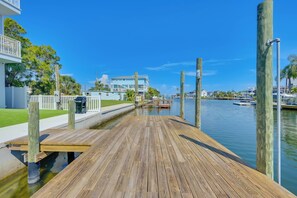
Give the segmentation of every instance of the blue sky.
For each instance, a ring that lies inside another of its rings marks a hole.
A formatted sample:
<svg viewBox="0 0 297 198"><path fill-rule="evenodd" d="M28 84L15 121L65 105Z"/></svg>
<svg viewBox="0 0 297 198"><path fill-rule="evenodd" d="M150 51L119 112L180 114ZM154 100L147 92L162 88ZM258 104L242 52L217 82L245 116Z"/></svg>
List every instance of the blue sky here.
<svg viewBox="0 0 297 198"><path fill-rule="evenodd" d="M234 0L223 1L219 0L208 1L202 0L152 0L148 1L140 0L110 0L106 1L98 0L79 1L75 0L68 1L54 0L34 0L26 1L21 1L22 15L14 17L28 32L28 36L34 44L51 45L57 52L61 59L63 74L71 74L81 84L88 87L92 86L91 82L95 80L97 74L100 78L104 73L111 77L122 75L132 75L136 70L141 74L149 74L151 86L157 88L164 94L175 93L180 79L179 74L182 69L186 72L186 91L194 90L195 79L193 75L195 70L195 61L197 57L203 58L203 88L209 91L214 90L241 90L255 86L256 80L255 76L256 62L256 9L258 4L263 1L257 0L242 1ZM297 54L297 28L296 24L297 14L296 10L297 0L276 0L274 4L274 35L282 39L282 68L288 63L286 59L289 54Z"/></svg>

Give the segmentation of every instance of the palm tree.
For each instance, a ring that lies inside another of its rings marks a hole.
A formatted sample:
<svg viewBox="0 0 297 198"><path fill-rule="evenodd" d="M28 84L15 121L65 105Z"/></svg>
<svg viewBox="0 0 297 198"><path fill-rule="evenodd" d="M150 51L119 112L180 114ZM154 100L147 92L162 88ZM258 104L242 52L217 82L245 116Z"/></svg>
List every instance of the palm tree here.
<svg viewBox="0 0 297 198"><path fill-rule="evenodd" d="M95 86L90 88L89 91L100 91L104 90L104 86L103 82L102 84L100 80L96 79L95 84Z"/></svg>
<svg viewBox="0 0 297 198"><path fill-rule="evenodd" d="M282 69L280 77L282 79L286 78L286 90L290 89L289 90L290 93L292 88L291 80L297 78L297 55L290 55L288 58L288 59L290 63L286 67Z"/></svg>

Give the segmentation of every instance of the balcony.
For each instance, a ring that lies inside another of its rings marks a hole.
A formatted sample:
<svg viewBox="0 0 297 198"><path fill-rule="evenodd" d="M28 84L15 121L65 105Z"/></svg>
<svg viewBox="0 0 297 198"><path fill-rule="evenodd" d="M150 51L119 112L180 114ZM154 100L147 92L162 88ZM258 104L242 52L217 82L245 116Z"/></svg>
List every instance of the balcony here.
<svg viewBox="0 0 297 198"><path fill-rule="evenodd" d="M0 15L4 16L11 15L19 15L21 13L20 4L20 0L0 0Z"/></svg>
<svg viewBox="0 0 297 198"><path fill-rule="evenodd" d="M0 61L3 63L20 63L21 61L21 42L16 40L3 35L0 35Z"/></svg>

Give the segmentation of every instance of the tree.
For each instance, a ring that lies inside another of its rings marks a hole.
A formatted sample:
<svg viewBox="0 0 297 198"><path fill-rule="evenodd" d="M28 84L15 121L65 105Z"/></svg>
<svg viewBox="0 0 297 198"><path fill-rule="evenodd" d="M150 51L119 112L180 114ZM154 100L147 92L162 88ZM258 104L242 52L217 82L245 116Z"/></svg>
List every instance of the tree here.
<svg viewBox="0 0 297 198"><path fill-rule="evenodd" d="M104 85L105 84L101 83L101 81L96 79L95 84L95 86L90 88L89 91L103 91L104 89Z"/></svg>
<svg viewBox="0 0 297 198"><path fill-rule="evenodd" d="M28 74L27 69L29 66L25 58L24 60L23 58L22 63L11 63L5 64L5 74L6 72L5 86L13 86L20 87L26 85L27 85L27 83L26 79L28 78ZM7 36L15 39L21 42L21 53L23 57L27 55L28 48L32 45L32 44L29 39L25 37L26 33L27 33L25 29L15 21L9 18L6 18L4 22L4 31Z"/></svg>
<svg viewBox="0 0 297 198"><path fill-rule="evenodd" d="M292 88L291 93L297 94L297 87L293 87L295 88Z"/></svg>
<svg viewBox="0 0 297 198"><path fill-rule="evenodd" d="M57 55L55 50L50 46L44 46L46 45L38 46L33 45L28 48L28 50L27 55L23 57L24 61L26 61L29 65L28 71L29 74L28 83L32 90L32 93L36 95L40 94L44 94L48 95L53 93L55 89L55 79L54 77L55 65L59 65L61 69L61 65L59 63L60 57L58 56Z"/></svg>
<svg viewBox="0 0 297 198"><path fill-rule="evenodd" d="M282 69L280 78L283 79L285 78L286 80L286 89L289 89L289 92L291 92L292 86L291 80L297 78L297 55L290 55L288 58L288 59L290 63L286 67Z"/></svg>
<svg viewBox="0 0 297 198"><path fill-rule="evenodd" d="M135 99L135 91L130 89L129 88L126 92L126 96L128 101L134 101Z"/></svg>
<svg viewBox="0 0 297 198"><path fill-rule="evenodd" d="M157 89L150 87L149 86L148 91L146 95L146 98L149 99L155 96L159 97L160 95L160 93Z"/></svg>
<svg viewBox="0 0 297 198"><path fill-rule="evenodd" d="M26 33L27 33L25 29L15 21L9 18L6 18L4 23L5 27L5 34L10 37L20 41L22 48L22 63L6 64L5 68L6 76L6 86L16 86L18 87L26 85L32 89L32 94L53 94L55 87L54 70L54 66L57 65L61 66L59 63L60 58L57 55L55 50L50 46L37 46L32 44L29 39L25 37Z"/></svg>
<svg viewBox="0 0 297 198"><path fill-rule="evenodd" d="M81 85L78 83L76 81L73 77L69 76L60 76L60 89L62 94L67 95L79 95L81 92Z"/></svg>

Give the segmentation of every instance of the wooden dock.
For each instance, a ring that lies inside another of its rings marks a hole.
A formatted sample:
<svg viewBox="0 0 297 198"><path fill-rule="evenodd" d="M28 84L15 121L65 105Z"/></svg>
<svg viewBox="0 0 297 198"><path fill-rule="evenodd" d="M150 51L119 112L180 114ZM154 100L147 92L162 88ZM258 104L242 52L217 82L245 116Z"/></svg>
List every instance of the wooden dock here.
<svg viewBox="0 0 297 198"><path fill-rule="evenodd" d="M90 133L89 139L92 146L37 192L32 197L51 197L295 197L295 196L264 175L246 165L239 157L205 134L176 116L126 116L120 124L108 131L97 131L93 137L93 130L85 130L80 133ZM66 140L65 131L60 134L51 134L42 141L57 145L54 140L58 140L66 142L79 143L80 136L76 134Z"/></svg>
<svg viewBox="0 0 297 198"><path fill-rule="evenodd" d="M83 152L89 149L95 142L101 138L101 136L105 134L108 130L103 130L83 129L79 130L59 129L49 129L44 131L40 135L40 151L43 152ZM6 143L11 150L24 151L28 151L28 137L27 136L19 138L10 141Z"/></svg>

